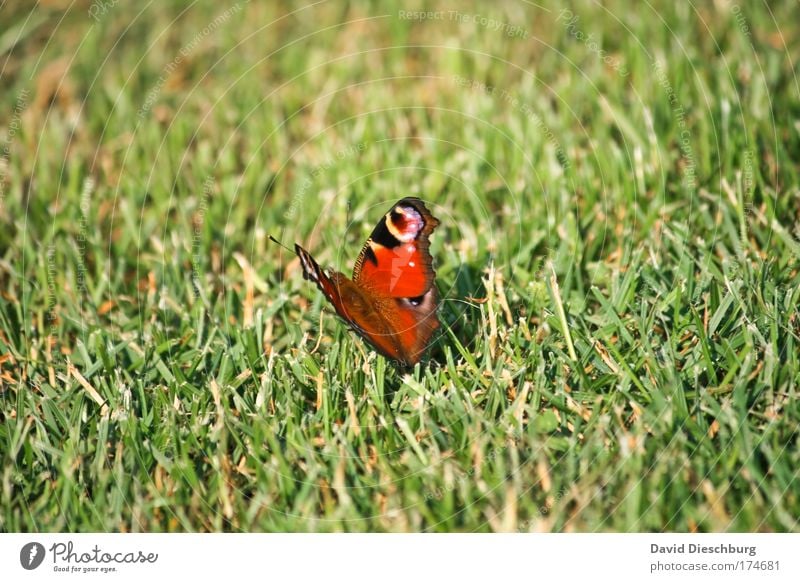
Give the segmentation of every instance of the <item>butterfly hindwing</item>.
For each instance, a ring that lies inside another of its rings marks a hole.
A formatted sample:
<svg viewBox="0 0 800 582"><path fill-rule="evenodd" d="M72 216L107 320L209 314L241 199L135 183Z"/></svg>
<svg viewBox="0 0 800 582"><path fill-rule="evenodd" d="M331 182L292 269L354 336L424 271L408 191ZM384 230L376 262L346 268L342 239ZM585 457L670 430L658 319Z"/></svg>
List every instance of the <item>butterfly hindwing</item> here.
<svg viewBox="0 0 800 582"><path fill-rule="evenodd" d="M399 336L404 356L403 360L410 363L414 363L420 359L434 333L440 325L436 312L438 305L438 296L436 287L432 286L423 296L411 299L403 298L393 298L397 310L391 317L395 323L394 327L395 333Z"/></svg>

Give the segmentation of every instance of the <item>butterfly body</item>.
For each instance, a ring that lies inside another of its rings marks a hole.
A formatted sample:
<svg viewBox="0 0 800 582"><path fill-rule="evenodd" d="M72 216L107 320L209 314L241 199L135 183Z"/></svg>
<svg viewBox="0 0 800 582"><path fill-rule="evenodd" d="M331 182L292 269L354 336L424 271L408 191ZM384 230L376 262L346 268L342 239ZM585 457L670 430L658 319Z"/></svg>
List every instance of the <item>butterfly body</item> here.
<svg viewBox="0 0 800 582"><path fill-rule="evenodd" d="M312 256L298 244L294 246L301 263L305 279L314 281L342 318L380 353L405 365L413 365L419 361L439 323L437 315L438 297L434 281L435 275L429 250L429 237L439 222L427 209L422 201L416 198L403 198L381 220L370 235L356 261L352 279L339 272L326 274Z"/></svg>

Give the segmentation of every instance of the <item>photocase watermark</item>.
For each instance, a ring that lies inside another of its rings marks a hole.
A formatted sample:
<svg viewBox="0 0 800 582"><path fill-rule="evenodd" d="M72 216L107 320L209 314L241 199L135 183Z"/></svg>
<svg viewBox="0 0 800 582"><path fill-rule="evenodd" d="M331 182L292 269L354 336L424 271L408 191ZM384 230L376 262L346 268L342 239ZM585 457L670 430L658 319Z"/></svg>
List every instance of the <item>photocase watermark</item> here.
<svg viewBox="0 0 800 582"><path fill-rule="evenodd" d="M44 546L37 542L30 542L23 546L20 552L20 565L26 570L34 570L42 564L46 554Z"/></svg>
<svg viewBox="0 0 800 582"><path fill-rule="evenodd" d="M489 85L483 82L454 75L453 80L457 85L486 93L503 101L526 116L542 134L546 142L550 144L554 149L556 157L562 169L567 170L570 166L570 161L563 147L552 130L527 102L522 101L516 96L504 89Z"/></svg>
<svg viewBox="0 0 800 582"><path fill-rule="evenodd" d="M95 187L95 179L91 176L87 176L83 183L80 200L80 209L79 230L77 240L79 255L77 270L76 280L78 292L82 294L86 292L86 263L85 258L86 254L87 234L89 230L89 221L90 199Z"/></svg>
<svg viewBox="0 0 800 582"><path fill-rule="evenodd" d="M753 205L752 201L755 184L754 169L753 165L754 159L754 155L752 149L746 149L744 152L743 166L742 185L743 192L745 199L745 213L749 216L753 210Z"/></svg>
<svg viewBox="0 0 800 582"><path fill-rule="evenodd" d="M476 24L495 32L502 32L506 37L527 39L529 35L528 31L522 27L513 25L506 22L474 13L466 13L454 10L444 11L416 11L398 10L398 18L402 20L423 21L453 21L462 24Z"/></svg>
<svg viewBox="0 0 800 582"><path fill-rule="evenodd" d="M445 494L453 491L459 484L472 479L476 472L476 469L473 465L467 472L454 479L453 481L442 486L430 490L425 493L424 498L426 501L442 499ZM488 460L490 461L495 459L505 451L505 448L492 449L484 458L484 461Z"/></svg>
<svg viewBox="0 0 800 582"><path fill-rule="evenodd" d="M20 565L26 570L33 570L41 566L48 554L52 559L52 571L60 573L84 574L93 573L112 573L121 571L123 566L155 564L159 558L159 554L140 550L128 551L107 551L96 544L88 550L77 549L71 540L65 543L59 542L53 543L47 551L41 543L33 542L25 544L20 551Z"/></svg>
<svg viewBox="0 0 800 582"><path fill-rule="evenodd" d="M697 183L695 158L691 141L691 133L686 122L685 111L678 98L668 78L665 70L660 61L654 59L653 66L657 80L666 93L671 110L677 124L678 134L678 145L685 162L685 166L683 169L684 186L691 192L695 190Z"/></svg>
<svg viewBox="0 0 800 582"><path fill-rule="evenodd" d="M473 479L477 471L476 467L473 465L469 470L441 486L430 489L425 494L423 499L427 502L441 500L445 495L454 491L460 485L465 485L469 486L473 484ZM517 529L518 532L526 532L534 525L536 521L549 514L555 504L567 495L568 488L562 488L554 495L548 494L544 505L540 506L537 511L536 515L518 524ZM501 447L492 450L483 457L483 461L491 461L501 456L505 451L507 447ZM520 439L520 434L515 431L513 439Z"/></svg>
<svg viewBox="0 0 800 582"><path fill-rule="evenodd" d="M51 242L48 246L45 256L46 262L46 278L47 290L46 313L45 319L49 326L49 335L54 337L57 333L57 327L58 317L56 311L56 278L58 270L56 265L55 256L55 244Z"/></svg>
<svg viewBox="0 0 800 582"><path fill-rule="evenodd" d="M743 13L741 7L738 5L733 5L731 9L738 27L742 33L749 38L752 36L750 28L746 18Z"/></svg>
<svg viewBox="0 0 800 582"><path fill-rule="evenodd" d="M3 203L5 198L5 185L9 170L12 143L20 127L21 114L28 105L29 93L28 89L22 89L17 97L10 121L7 129L2 151L0 151L0 207Z"/></svg>
<svg viewBox="0 0 800 582"><path fill-rule="evenodd" d="M101 18L120 1L118 0L95 0L91 5L88 11L88 16L97 22L100 22Z"/></svg>
<svg viewBox="0 0 800 582"><path fill-rule="evenodd" d="M291 220L296 216L299 209L318 177L331 169L338 163L346 159L362 153L368 148L368 142L358 142L342 149L330 156L322 163L316 166L301 183L299 188L293 197L289 207L284 214L284 219Z"/></svg>
<svg viewBox="0 0 800 582"><path fill-rule="evenodd" d="M536 516L519 523L517 530L520 533L528 532L535 522L549 514L553 505L567 495L567 489L561 488L552 500L548 499L547 505L543 505L538 508Z"/></svg>
<svg viewBox="0 0 800 582"><path fill-rule="evenodd" d="M171 62L166 65L153 88L148 93L142 106L137 113L140 120L152 107L155 103L162 90L164 85L171 74L177 69L181 62L189 56L202 40L214 32L224 24L235 14L240 11L242 2L240 2L222 12L212 21L196 34L194 38L180 49L178 53Z"/></svg>
<svg viewBox="0 0 800 582"><path fill-rule="evenodd" d="M192 286L195 298L199 296L201 280L200 276L202 257L200 250L202 245L202 232L208 207L208 201L214 191L215 181L213 177L209 176L203 181L202 194L201 199L196 213L193 219L193 232L191 246L192 257L191 276Z"/></svg>
<svg viewBox="0 0 800 582"><path fill-rule="evenodd" d="M576 26L581 18L568 9L562 9L556 19L556 22L562 22L570 36L583 43L589 52L596 54L604 63L617 72L620 76L625 77L630 73L621 60L608 54L595 39L594 33L586 34Z"/></svg>

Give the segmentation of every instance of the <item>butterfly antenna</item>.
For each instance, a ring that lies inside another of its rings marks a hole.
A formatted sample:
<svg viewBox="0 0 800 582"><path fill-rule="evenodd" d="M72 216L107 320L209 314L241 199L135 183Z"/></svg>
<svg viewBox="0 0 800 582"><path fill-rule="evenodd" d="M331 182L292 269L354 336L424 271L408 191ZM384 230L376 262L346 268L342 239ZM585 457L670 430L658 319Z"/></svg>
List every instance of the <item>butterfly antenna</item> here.
<svg viewBox="0 0 800 582"><path fill-rule="evenodd" d="M283 248L292 253L295 251L291 249L290 249L285 245L271 235L269 235L269 239Z"/></svg>

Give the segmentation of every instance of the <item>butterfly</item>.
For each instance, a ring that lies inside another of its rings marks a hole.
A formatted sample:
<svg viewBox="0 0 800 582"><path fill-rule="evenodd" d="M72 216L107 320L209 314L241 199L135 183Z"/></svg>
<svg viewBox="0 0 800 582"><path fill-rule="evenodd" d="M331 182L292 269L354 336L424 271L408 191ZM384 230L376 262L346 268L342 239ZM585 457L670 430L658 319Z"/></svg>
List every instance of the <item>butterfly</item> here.
<svg viewBox="0 0 800 582"><path fill-rule="evenodd" d="M304 278L314 282L333 306L337 314L344 320L379 353L408 367L419 362L433 334L440 326L437 314L438 298L432 259L429 250L429 237L439 223L419 198L407 197L396 203L376 225L355 262L352 279L339 272L326 273L305 249L295 243L295 251L301 262Z"/></svg>

